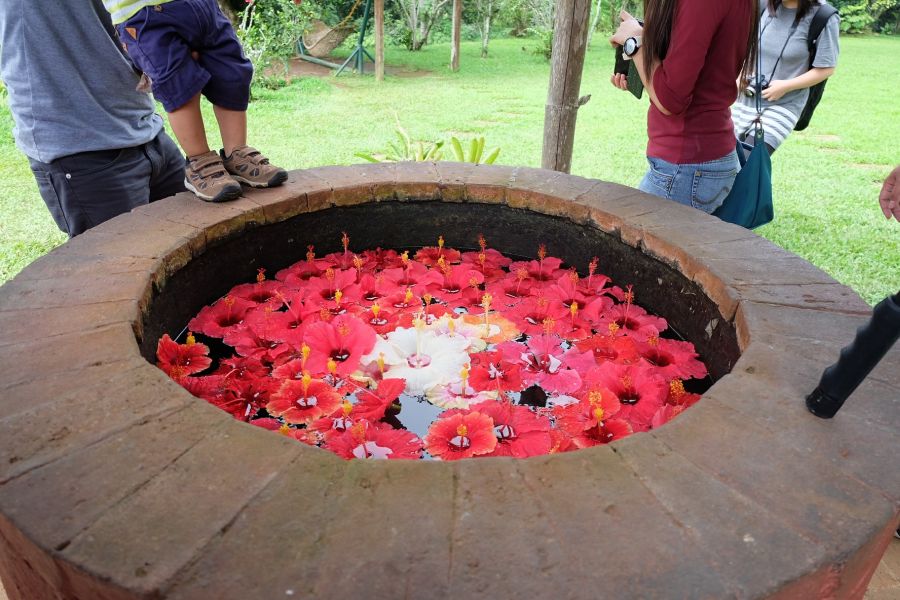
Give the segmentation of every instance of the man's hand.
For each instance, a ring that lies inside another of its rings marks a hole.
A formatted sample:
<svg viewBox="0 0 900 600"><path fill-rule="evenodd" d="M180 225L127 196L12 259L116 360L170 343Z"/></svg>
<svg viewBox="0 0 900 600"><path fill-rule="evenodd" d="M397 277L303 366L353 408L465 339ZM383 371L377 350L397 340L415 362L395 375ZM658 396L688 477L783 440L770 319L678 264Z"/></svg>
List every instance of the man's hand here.
<svg viewBox="0 0 900 600"><path fill-rule="evenodd" d="M773 80L767 88L762 90L762 97L768 101L774 102L782 98L786 94L794 90L792 87L787 81L781 80Z"/></svg>
<svg viewBox="0 0 900 600"><path fill-rule="evenodd" d="M898 165L888 176L884 182L879 198L881 209L886 219L890 220L892 217L900 223L900 165Z"/></svg>

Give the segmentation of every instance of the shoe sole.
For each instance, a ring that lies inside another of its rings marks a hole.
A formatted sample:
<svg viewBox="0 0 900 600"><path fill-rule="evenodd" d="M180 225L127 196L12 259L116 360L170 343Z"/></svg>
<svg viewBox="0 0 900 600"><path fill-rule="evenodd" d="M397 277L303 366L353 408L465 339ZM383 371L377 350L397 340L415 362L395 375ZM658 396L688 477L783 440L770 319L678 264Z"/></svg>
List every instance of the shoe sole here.
<svg viewBox="0 0 900 600"><path fill-rule="evenodd" d="M265 188L278 186L284 183L288 178L288 174L284 171L276 172L267 182L253 182L233 173L230 173L233 179L234 179L240 183L247 185L254 188Z"/></svg>
<svg viewBox="0 0 900 600"><path fill-rule="evenodd" d="M219 192L216 196L205 195L200 192L190 183L188 179L185 179L184 184L187 190L191 191L195 196L204 201L214 203L230 201L235 200L241 196L242 192L240 188L234 189L225 188Z"/></svg>

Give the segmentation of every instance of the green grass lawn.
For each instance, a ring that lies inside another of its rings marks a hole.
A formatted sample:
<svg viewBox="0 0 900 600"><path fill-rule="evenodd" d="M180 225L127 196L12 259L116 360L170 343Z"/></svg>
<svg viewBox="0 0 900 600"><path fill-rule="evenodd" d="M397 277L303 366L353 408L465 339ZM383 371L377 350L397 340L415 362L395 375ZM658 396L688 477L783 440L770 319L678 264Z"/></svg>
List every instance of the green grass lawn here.
<svg viewBox="0 0 900 600"><path fill-rule="evenodd" d="M371 78L303 79L277 91L257 90L250 111L250 143L263 149L276 163L292 168L360 162L353 153L381 151L394 136L396 118L416 139L429 140L486 135L488 147L501 146L501 164L539 166L549 64L529 52L535 40L502 39L491 42L491 57L480 59L478 43L463 44L461 73L448 73L449 47L444 44L429 47L418 53L388 47L387 63L430 71L422 77L390 77L380 86ZM841 62L808 131L791 135L773 159L776 221L758 230L761 235L809 260L874 303L900 287L900 224L885 221L876 204L880 183L900 157L900 106L896 94L900 86L900 37L843 38ZM636 186L644 170L646 100L639 102L608 84L614 54L599 36L589 54L581 91L593 98L579 113L572 173ZM0 282L10 278L31 261L63 241L41 201L26 160L12 144L10 113L0 105L0 155L5 166L0 183Z"/></svg>

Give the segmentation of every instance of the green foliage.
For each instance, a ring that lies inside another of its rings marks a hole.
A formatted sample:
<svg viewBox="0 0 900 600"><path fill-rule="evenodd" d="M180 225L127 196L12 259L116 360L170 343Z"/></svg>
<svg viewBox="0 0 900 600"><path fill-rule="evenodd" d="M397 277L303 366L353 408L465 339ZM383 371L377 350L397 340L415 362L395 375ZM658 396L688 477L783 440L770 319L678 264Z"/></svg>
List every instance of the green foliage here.
<svg viewBox="0 0 900 600"><path fill-rule="evenodd" d="M841 12L841 31L847 33L857 33L887 29L896 28L898 15L900 11L900 0L833 0L832 4Z"/></svg>
<svg viewBox="0 0 900 600"><path fill-rule="evenodd" d="M537 40L538 44L531 49L531 53L535 55L543 58L548 62L552 57L552 50L554 33L552 29L539 29L533 28L528 30L528 33Z"/></svg>
<svg viewBox="0 0 900 600"><path fill-rule="evenodd" d="M256 74L253 82L271 88L279 88L279 80L286 80L288 75L288 61L295 55L298 42L306 25L311 17L311 9L306 2L297 3L293 0L254 0L248 4L240 16L236 31L248 58L253 62Z"/></svg>

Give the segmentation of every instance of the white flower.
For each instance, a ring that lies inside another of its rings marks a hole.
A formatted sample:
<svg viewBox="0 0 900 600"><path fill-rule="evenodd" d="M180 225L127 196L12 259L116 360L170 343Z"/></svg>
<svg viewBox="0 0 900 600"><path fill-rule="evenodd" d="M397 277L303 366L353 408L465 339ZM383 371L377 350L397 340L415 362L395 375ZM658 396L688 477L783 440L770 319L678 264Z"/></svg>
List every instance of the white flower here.
<svg viewBox="0 0 900 600"><path fill-rule="evenodd" d="M448 385L438 386L427 390L426 397L428 401L437 406L444 409L450 409L457 408L466 409L475 404L488 400L496 400L498 395L497 391L475 391L472 387L467 385L465 390L462 389L462 381L458 380Z"/></svg>
<svg viewBox="0 0 900 600"><path fill-rule="evenodd" d="M399 328L387 335L386 339L378 341L373 349L361 362L365 367L377 361L381 357L384 362L384 377L406 379L405 394L421 396L429 389L435 386L445 385L459 378L460 371L469 360L466 350L471 340L461 335L439 335L427 329Z"/></svg>

